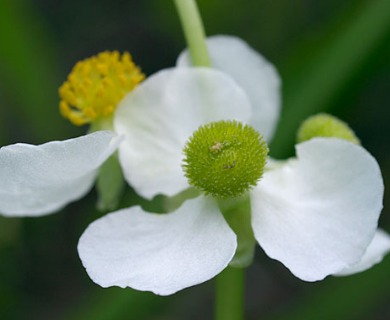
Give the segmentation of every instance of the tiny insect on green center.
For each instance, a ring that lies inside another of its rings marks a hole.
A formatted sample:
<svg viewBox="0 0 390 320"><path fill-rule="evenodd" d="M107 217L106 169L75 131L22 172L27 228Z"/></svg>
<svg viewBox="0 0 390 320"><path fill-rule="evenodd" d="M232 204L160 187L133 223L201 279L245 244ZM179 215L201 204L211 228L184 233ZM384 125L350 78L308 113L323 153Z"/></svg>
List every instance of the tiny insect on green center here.
<svg viewBox="0 0 390 320"><path fill-rule="evenodd" d="M236 121L220 121L207 124L198 128L189 139L184 148L184 157L182 167L187 178L190 184L207 194L217 198L222 198L236 197L241 195L255 186L263 174L268 152L268 147L262 136L254 129L250 126Z"/></svg>

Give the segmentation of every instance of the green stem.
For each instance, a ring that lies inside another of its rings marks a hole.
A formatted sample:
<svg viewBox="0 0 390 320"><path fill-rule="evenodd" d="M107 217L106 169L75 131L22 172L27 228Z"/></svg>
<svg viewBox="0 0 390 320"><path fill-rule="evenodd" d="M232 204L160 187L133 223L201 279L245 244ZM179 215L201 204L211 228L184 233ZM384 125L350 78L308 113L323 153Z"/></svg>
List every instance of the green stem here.
<svg viewBox="0 0 390 320"><path fill-rule="evenodd" d="M96 120L92 122L89 128L88 133L91 133L102 130L107 130L112 131L114 130L113 125L113 116L108 116L110 117L103 117Z"/></svg>
<svg viewBox="0 0 390 320"><path fill-rule="evenodd" d="M251 223L251 214L249 193L247 195L229 199L218 200L219 207L226 221L237 236L237 247L235 255L229 265L235 267L244 268L252 264L255 250L256 242L253 233Z"/></svg>
<svg viewBox="0 0 390 320"><path fill-rule="evenodd" d="M205 34L204 29L200 15L195 0L174 0L180 19L184 32L185 36L189 49L192 62L194 66L203 66L207 67L211 65L209 56L205 40Z"/></svg>
<svg viewBox="0 0 390 320"><path fill-rule="evenodd" d="M228 267L222 273L217 276L216 281L216 299L215 320L244 320L244 270L246 270L242 268L238 268Z"/></svg>

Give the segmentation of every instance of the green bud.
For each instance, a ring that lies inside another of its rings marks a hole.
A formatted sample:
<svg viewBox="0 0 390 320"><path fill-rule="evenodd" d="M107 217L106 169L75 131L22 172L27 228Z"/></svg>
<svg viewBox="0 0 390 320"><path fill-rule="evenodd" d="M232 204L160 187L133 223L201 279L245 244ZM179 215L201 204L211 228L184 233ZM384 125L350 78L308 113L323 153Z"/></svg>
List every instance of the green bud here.
<svg viewBox="0 0 390 320"><path fill-rule="evenodd" d="M297 134L297 141L298 143L306 141L316 137L333 137L343 139L359 145L360 145L360 140L356 136L352 129L348 125L348 124L335 117L325 113L321 113L310 117L303 122L300 127Z"/></svg>
<svg viewBox="0 0 390 320"><path fill-rule="evenodd" d="M262 136L255 130L249 126L236 121L220 121L207 124L198 128L187 142L184 148L184 158L182 166L186 177L191 185L214 197L219 198L237 197L243 194L257 184L263 173L266 162L268 151L268 147Z"/></svg>

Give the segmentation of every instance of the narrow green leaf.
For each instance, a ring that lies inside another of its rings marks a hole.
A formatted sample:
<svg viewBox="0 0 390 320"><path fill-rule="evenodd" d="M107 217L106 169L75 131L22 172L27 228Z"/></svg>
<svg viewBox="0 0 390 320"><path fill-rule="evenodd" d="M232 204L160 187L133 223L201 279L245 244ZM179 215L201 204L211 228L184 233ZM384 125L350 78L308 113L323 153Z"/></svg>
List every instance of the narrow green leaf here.
<svg viewBox="0 0 390 320"><path fill-rule="evenodd" d="M47 141L49 137L54 137L62 138L61 134L64 130L66 123L60 116L58 110L58 86L61 81L58 76L56 60L52 45L42 20L34 9L30 1L20 0L1 0L0 5L0 49L0 90L9 104L1 106L14 116L20 118L20 123L26 126L26 132L32 133L36 140Z"/></svg>
<svg viewBox="0 0 390 320"><path fill-rule="evenodd" d="M390 1L374 0L363 2L363 5L356 5L352 15L351 10L347 11L341 27L335 28L333 25L329 32L321 39L316 39L315 43L321 45L313 51L307 51L311 55L300 58L304 63L299 70L294 70L289 74L283 74L284 96L283 114L277 132L270 149L274 157L284 157L290 153L294 144L295 134L300 122L310 115L329 108L334 100L348 84L352 82L360 70L368 65L381 44L389 40L390 20Z"/></svg>

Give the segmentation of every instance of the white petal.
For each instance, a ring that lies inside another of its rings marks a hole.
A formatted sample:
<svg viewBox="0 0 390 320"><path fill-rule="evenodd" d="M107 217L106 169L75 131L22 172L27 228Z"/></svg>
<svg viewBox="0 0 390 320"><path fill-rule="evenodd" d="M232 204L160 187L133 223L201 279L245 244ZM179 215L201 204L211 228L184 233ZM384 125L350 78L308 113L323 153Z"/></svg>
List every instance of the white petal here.
<svg viewBox="0 0 390 320"><path fill-rule="evenodd" d="M207 281L223 270L231 260L234 255L237 246L235 234L228 226L219 210L215 201L208 198L201 197L186 201L177 211L167 214L156 214L144 212L140 207L134 207L118 211L107 215L92 223L86 230L79 240L78 251L83 264L92 280L103 287L118 286L123 288L128 287L143 291L150 291L160 295L167 295L172 294L182 289Z"/></svg>
<svg viewBox="0 0 390 320"><path fill-rule="evenodd" d="M19 143L0 148L0 212L7 216L38 216L50 213L60 209L68 203L81 197L91 189L95 176L96 170L116 149L118 142L113 133L106 131L102 131L84 136L63 141L55 141L37 146Z"/></svg>
<svg viewBox="0 0 390 320"><path fill-rule="evenodd" d="M253 116L250 123L265 137L266 141L270 141L274 133L280 112L280 78L277 71L273 65L241 39L231 36L214 36L207 39L207 44L213 67L223 71L232 76L237 83L241 86L248 95L252 104L253 112ZM190 60L187 50L179 56L177 66L190 66Z"/></svg>
<svg viewBox="0 0 390 320"><path fill-rule="evenodd" d="M298 159L290 161L279 169L267 172L252 193L252 224L257 241L269 256L282 262L296 276L307 281L321 280L328 275L333 274L357 263L374 237L380 212L382 208L383 182L378 164L374 158L363 148L343 140L332 138L316 138L296 146Z"/></svg>
<svg viewBox="0 0 390 320"><path fill-rule="evenodd" d="M250 101L242 90L232 79L221 72L214 70L202 68L189 68L181 69L175 68L161 71L147 79L126 97L118 107L115 118L115 130L127 137L119 149L120 160L126 179L135 189L142 196L149 199L160 193L170 196L174 195L188 187L188 183L183 174L181 166L182 158L182 149L186 141L199 126L206 123L223 119L235 119L247 122L251 115Z"/></svg>
<svg viewBox="0 0 390 320"><path fill-rule="evenodd" d="M382 230L378 229L375 235L373 240L367 249L362 259L355 265L351 267L345 269L334 275L340 276L344 276L353 274L361 272L366 270L370 268L376 264L382 261L383 257L390 252L390 237L387 233Z"/></svg>

